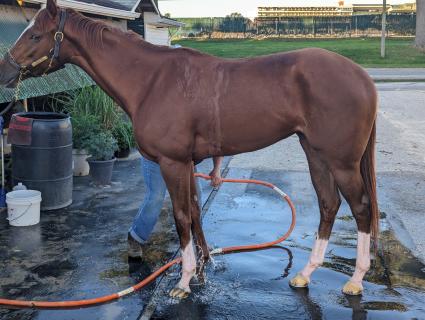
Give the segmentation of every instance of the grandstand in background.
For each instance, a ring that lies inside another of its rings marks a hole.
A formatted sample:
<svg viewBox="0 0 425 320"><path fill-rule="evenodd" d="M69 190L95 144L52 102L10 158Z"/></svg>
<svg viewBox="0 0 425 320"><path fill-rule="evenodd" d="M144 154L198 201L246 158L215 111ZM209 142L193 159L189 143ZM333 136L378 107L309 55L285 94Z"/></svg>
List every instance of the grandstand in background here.
<svg viewBox="0 0 425 320"><path fill-rule="evenodd" d="M369 14L371 15L382 14L383 6L378 4L354 4L346 6L343 1L339 1L337 6L299 6L295 7L291 6L269 7L258 7L257 20L262 21L273 20L281 18L302 17L346 17L356 15L365 15ZM412 14L416 13L416 3L404 3L406 4L395 5L387 4L387 14Z"/></svg>

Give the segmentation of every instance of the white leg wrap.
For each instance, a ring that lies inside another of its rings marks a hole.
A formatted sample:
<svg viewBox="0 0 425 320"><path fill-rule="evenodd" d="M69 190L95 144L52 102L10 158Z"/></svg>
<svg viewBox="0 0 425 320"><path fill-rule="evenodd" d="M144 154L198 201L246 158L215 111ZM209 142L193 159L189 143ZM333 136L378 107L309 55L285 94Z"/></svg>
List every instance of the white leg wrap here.
<svg viewBox="0 0 425 320"><path fill-rule="evenodd" d="M196 271L196 259L193 244L192 234L190 240L186 247L182 250L182 277L178 285L179 288L184 290L188 292L190 292L189 284L191 279L195 275Z"/></svg>
<svg viewBox="0 0 425 320"><path fill-rule="evenodd" d="M300 273L305 277L309 279L312 273L323 263L326 250L328 244L328 240L324 240L317 237L314 244L308 263Z"/></svg>
<svg viewBox="0 0 425 320"><path fill-rule="evenodd" d="M361 285L364 276L370 267L370 234L363 233L358 231L357 253L356 266L355 271L351 279L351 281L357 284Z"/></svg>

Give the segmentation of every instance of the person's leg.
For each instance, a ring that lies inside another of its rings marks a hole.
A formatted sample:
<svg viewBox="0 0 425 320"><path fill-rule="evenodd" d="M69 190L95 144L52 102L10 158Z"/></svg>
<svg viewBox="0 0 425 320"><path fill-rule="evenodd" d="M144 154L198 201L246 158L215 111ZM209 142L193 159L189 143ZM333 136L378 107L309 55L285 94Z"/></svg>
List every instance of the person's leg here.
<svg viewBox="0 0 425 320"><path fill-rule="evenodd" d="M202 193L202 189L200 181L201 178L197 178L195 179L196 183L196 187L198 196L198 202L201 212L202 210L203 204ZM194 166L194 173L197 173L198 171L196 166Z"/></svg>
<svg viewBox="0 0 425 320"><path fill-rule="evenodd" d="M143 175L146 188L146 195L137 215L134 220L133 224L129 231L130 235L138 242L142 243L148 240L161 212L163 205L166 192L166 186L164 181L158 164L142 157L141 162Z"/></svg>

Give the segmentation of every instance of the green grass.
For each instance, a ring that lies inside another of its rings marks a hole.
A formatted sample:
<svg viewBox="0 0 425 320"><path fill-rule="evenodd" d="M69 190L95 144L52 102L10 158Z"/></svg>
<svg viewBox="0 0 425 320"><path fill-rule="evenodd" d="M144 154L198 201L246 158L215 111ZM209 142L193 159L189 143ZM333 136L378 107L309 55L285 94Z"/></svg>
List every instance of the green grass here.
<svg viewBox="0 0 425 320"><path fill-rule="evenodd" d="M207 40L195 40L183 39L174 42L183 46L193 48L214 55L222 57L231 58L249 57L293 50L310 47L317 47L327 49L338 53L349 58L365 67L425 67L425 53L413 48L413 39L387 39L387 56L384 60L380 56L380 39L373 38L361 39L357 38L355 39L343 39L321 40L313 39L309 40L301 39L267 39L259 40L255 39Z"/></svg>

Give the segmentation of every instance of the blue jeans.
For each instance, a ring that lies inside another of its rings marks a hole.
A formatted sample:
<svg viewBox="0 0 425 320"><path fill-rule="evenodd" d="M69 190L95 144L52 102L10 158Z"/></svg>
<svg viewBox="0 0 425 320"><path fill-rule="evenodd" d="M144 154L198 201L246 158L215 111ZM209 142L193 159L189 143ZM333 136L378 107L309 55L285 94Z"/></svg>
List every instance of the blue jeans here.
<svg viewBox="0 0 425 320"><path fill-rule="evenodd" d="M144 181L146 188L146 194L138 213L135 218L132 226L129 231L129 232L134 239L141 243L147 242L153 230L161 212L166 194L166 185L160 170L160 166L156 163L142 157L141 162L142 173L144 177ZM197 183L199 198L202 198L200 190L201 189L198 181ZM201 199L199 203L202 203Z"/></svg>

